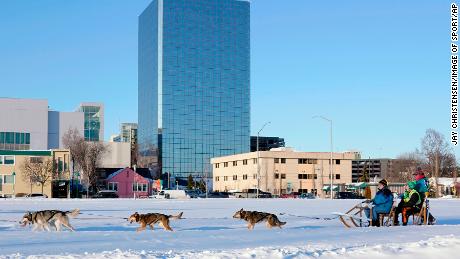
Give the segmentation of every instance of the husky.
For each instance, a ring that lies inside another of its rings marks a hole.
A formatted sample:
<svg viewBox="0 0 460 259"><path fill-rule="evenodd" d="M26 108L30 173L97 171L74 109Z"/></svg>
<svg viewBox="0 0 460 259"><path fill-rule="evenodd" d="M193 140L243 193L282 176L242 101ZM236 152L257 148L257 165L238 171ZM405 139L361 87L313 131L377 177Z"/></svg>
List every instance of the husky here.
<svg viewBox="0 0 460 259"><path fill-rule="evenodd" d="M149 226L152 231L154 228L155 223L157 223L166 230L173 231L169 224L169 220L172 219L181 219L183 214L183 212L182 212L175 216L162 214L160 213L154 213L140 214L137 211L128 218L129 223L135 222L139 223L140 227L135 231L139 232L145 230L147 225Z"/></svg>
<svg viewBox="0 0 460 259"><path fill-rule="evenodd" d="M24 227L28 224L34 225L32 230L34 231L38 229L50 231L49 225L54 225L57 231L61 231L61 224L67 228L72 231L76 230L70 225L69 221L69 217L75 217L80 213L79 209L76 209L72 211L47 210L32 212L26 212L22 219L19 223Z"/></svg>
<svg viewBox="0 0 460 259"><path fill-rule="evenodd" d="M286 224L286 222L281 222L275 214L265 213L267 212L249 211L244 211L242 207L242 209L236 212L233 216L233 218L237 218L242 219L248 222L248 229L250 230L254 229L255 224L261 222L266 221L266 226L270 229L273 227L277 227L282 228L280 227Z"/></svg>

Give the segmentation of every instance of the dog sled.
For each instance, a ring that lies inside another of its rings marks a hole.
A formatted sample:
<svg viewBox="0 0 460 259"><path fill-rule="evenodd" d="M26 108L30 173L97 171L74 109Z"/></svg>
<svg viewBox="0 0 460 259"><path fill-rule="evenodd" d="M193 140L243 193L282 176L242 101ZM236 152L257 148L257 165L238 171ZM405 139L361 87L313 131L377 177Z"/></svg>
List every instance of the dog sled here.
<svg viewBox="0 0 460 259"><path fill-rule="evenodd" d="M373 215L372 214L373 205L367 202L368 201L363 201L352 207L351 209L344 213L337 212L331 213L339 217L340 222L347 228L358 227L367 227L372 226L372 220L366 217L364 210L369 207L369 215ZM430 215L429 208L429 202L426 197L423 202L419 212L411 214L408 219L412 219L412 225L420 225L435 224L433 223L429 223L428 219ZM379 213L378 218L380 226L393 226L393 219L395 214L397 201L395 200L391 209L389 213Z"/></svg>

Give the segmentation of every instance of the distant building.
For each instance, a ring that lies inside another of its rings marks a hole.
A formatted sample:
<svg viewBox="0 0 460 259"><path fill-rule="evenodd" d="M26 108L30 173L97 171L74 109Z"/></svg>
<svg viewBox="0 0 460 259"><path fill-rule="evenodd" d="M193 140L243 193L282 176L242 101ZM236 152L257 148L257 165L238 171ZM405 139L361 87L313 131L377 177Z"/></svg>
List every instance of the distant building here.
<svg viewBox="0 0 460 259"><path fill-rule="evenodd" d="M41 185L31 184L25 181L24 176L23 165L26 160L28 160L32 163L41 163L47 160L53 160L53 168L54 176L44 187L43 192L49 197L63 198L67 197L69 184L70 168L70 152L66 150L0 150L0 197L23 196L32 193L41 193Z"/></svg>
<svg viewBox="0 0 460 259"><path fill-rule="evenodd" d="M375 178L387 178L390 173L392 169L392 164L394 160L392 159L385 158L383 159L357 159L352 161L352 178L353 182L357 182L362 181L366 173L371 182Z"/></svg>
<svg viewBox="0 0 460 259"><path fill-rule="evenodd" d="M86 141L104 141L104 105L101 103L88 102L86 103L81 103L77 110L84 113L84 137Z"/></svg>
<svg viewBox="0 0 460 259"><path fill-rule="evenodd" d="M69 128L76 129L83 133L84 119L83 113L77 112L62 112L50 110L48 104L48 100L42 99L0 98L0 110L1 114L0 125L0 149L5 150L43 150L63 148L62 137Z"/></svg>
<svg viewBox="0 0 460 259"><path fill-rule="evenodd" d="M318 195L324 197L330 193L330 153L326 152L296 152L289 148L279 148L268 151L263 151L259 152L260 159L259 163L260 169L260 189L276 195L287 194L292 192L307 193L313 193ZM257 152L240 154L214 158L211 161L213 168L213 190L218 191L227 191L231 190L244 191L248 189L257 188L258 184L257 177ZM345 152L343 153L333 153L333 182L334 186L341 184L348 184L352 182L352 160L356 158L357 153L351 152Z"/></svg>
<svg viewBox="0 0 460 259"><path fill-rule="evenodd" d="M259 151L268 151L272 148L276 148L285 147L285 143L284 138L276 137L267 137L259 136ZM253 152L257 151L257 136L251 136L250 139L251 143L250 144L250 148L251 152Z"/></svg>
<svg viewBox="0 0 460 259"><path fill-rule="evenodd" d="M120 128L120 135L119 133L120 138L120 142L131 142L134 140L132 139L137 139L137 132L138 124L136 123L121 123Z"/></svg>
<svg viewBox="0 0 460 259"><path fill-rule="evenodd" d="M107 148L107 152L104 153L102 160L99 166L101 168L123 168L131 166L131 147L130 143L118 142L104 142Z"/></svg>

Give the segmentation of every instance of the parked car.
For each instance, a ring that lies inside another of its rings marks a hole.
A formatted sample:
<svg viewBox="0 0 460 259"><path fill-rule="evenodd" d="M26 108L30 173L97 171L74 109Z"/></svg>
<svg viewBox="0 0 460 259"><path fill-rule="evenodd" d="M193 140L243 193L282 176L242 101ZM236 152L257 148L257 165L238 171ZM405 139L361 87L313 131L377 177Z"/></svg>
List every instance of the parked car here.
<svg viewBox="0 0 460 259"><path fill-rule="evenodd" d="M282 198L296 198L300 197L300 193L296 192L292 192L288 194L283 194L279 197Z"/></svg>
<svg viewBox="0 0 460 259"><path fill-rule="evenodd" d="M247 189L246 191L240 192L234 192L234 196L238 198L257 198L257 189ZM272 194L268 192L265 192L259 189L259 198L272 198Z"/></svg>
<svg viewBox="0 0 460 259"><path fill-rule="evenodd" d="M119 198L118 194L114 191L108 190L102 190L95 194L96 195L91 196L91 198L97 198L95 199L102 198Z"/></svg>
<svg viewBox="0 0 460 259"><path fill-rule="evenodd" d="M335 194L335 198L338 199L363 199L366 198L354 192L338 192Z"/></svg>
<svg viewBox="0 0 460 259"><path fill-rule="evenodd" d="M203 192L201 190L197 189L195 190L185 190L186 194L189 196L191 197L189 198L197 198L202 196L203 194Z"/></svg>
<svg viewBox="0 0 460 259"><path fill-rule="evenodd" d="M33 194L28 194L23 197L30 198L47 198L49 197L45 194L37 193L31 193Z"/></svg>
<svg viewBox="0 0 460 259"><path fill-rule="evenodd" d="M161 191L156 193L150 196L150 198L165 199L187 199L191 197L185 192L187 191L184 190L163 190Z"/></svg>
<svg viewBox="0 0 460 259"><path fill-rule="evenodd" d="M210 192L209 194L208 192L207 198L229 198L229 193L227 192ZM206 198L206 193L204 193L199 196L201 198Z"/></svg>
<svg viewBox="0 0 460 259"><path fill-rule="evenodd" d="M316 198L314 194L312 193L303 193L298 197L305 199L314 199Z"/></svg>

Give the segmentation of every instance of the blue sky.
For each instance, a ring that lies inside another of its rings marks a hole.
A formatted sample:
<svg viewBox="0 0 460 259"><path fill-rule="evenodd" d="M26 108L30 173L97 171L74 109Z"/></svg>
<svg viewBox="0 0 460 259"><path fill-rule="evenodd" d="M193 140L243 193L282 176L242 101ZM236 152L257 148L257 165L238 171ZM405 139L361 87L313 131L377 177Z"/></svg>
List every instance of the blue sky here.
<svg viewBox="0 0 460 259"><path fill-rule="evenodd" d="M271 121L262 134L284 137L288 146L307 151L329 151L328 123L311 116L322 115L333 120L335 151L361 150L364 157L393 157L420 147L420 140L427 128L433 128L448 136L450 132L449 123L449 43L450 1L358 1L252 0L251 5L251 130L253 134L267 121ZM0 96L24 98L47 98L52 109L71 111L82 101L102 101L106 107L106 138L117 132L119 123L137 121L137 17L151 0L88 0L70 1L48 0L1 0L0 7Z"/></svg>

